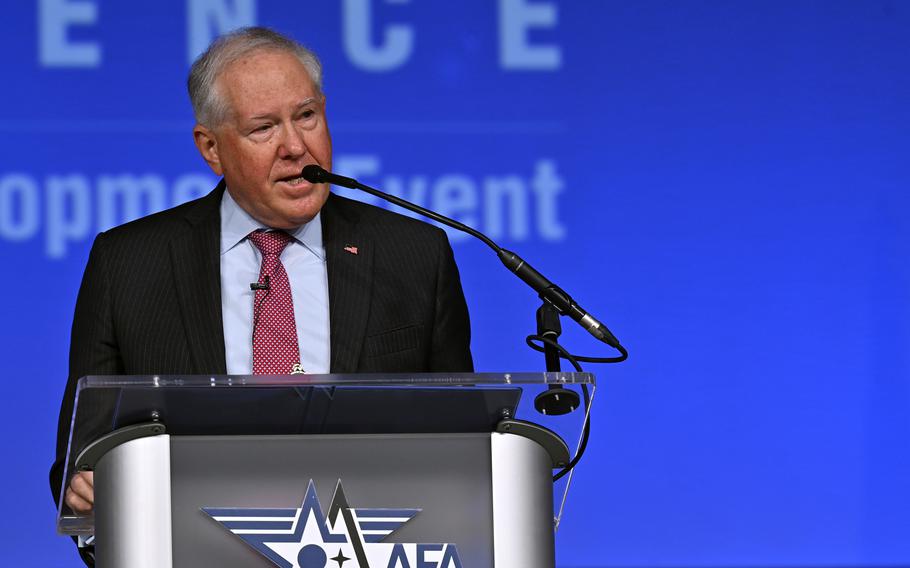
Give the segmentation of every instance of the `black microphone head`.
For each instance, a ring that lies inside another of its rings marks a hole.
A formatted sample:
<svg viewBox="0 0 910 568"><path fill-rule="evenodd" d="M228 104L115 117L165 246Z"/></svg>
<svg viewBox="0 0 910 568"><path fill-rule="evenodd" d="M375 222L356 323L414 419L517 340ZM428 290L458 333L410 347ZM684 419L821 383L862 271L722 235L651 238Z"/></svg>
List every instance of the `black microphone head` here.
<svg viewBox="0 0 910 568"><path fill-rule="evenodd" d="M311 164L304 167L301 174L309 183L326 183L328 180L328 172L318 165L316 164Z"/></svg>

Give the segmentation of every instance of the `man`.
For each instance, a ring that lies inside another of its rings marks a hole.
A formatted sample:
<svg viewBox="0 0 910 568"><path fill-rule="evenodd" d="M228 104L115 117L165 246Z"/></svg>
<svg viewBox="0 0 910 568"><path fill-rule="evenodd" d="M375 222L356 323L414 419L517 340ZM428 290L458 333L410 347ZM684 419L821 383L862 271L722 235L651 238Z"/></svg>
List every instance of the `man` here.
<svg viewBox="0 0 910 568"><path fill-rule="evenodd" d="M206 197L99 234L92 249L76 305L72 333L69 376L60 415L56 461L51 470L51 489L59 499L76 382L81 376L109 374L286 374L297 368L309 373L472 371L468 314L451 249L443 231L424 223L330 194L326 184L309 184L299 174L310 163L331 170L332 150L321 86L321 68L316 56L295 42L264 28L245 28L216 40L192 67L188 83L197 123L192 133L200 153L222 182ZM72 510L87 514L93 507L92 474L79 473L70 481L63 499Z"/></svg>

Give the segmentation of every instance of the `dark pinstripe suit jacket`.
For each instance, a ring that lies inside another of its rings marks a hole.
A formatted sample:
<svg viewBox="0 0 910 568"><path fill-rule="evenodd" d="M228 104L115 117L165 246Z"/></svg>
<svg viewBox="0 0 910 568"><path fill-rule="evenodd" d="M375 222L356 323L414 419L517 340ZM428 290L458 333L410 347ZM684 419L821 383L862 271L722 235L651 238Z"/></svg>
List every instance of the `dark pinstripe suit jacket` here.
<svg viewBox="0 0 910 568"><path fill-rule="evenodd" d="M56 456L50 475L55 500L59 495L76 383L81 376L112 374L226 374L226 366L222 324L220 278L220 203L224 188L223 182L208 196L102 233L95 240L79 292L72 328L69 375L61 407ZM371 372L472 371L468 314L454 258L444 232L425 223L331 194L321 213L329 285L331 365L332 373ZM358 247L356 256L343 250L350 245Z"/></svg>

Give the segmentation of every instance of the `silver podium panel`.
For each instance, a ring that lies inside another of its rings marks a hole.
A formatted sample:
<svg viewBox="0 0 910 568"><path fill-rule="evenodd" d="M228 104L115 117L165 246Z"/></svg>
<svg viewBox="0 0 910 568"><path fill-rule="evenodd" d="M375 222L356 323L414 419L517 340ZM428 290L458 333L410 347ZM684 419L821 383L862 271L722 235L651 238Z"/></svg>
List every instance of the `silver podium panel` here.
<svg viewBox="0 0 910 568"><path fill-rule="evenodd" d="M525 437L509 434L491 433L493 531L495 568L553 568L555 564L555 552L553 510L553 487L551 457L539 444Z"/></svg>
<svg viewBox="0 0 910 568"><path fill-rule="evenodd" d="M96 567L172 568L172 507L170 458L171 454L170 436L165 435L132 440L113 448L98 461L94 475L95 507L95 533L106 537L95 543Z"/></svg>
<svg viewBox="0 0 910 568"><path fill-rule="evenodd" d="M551 465L548 453L535 442L513 434L373 434L367 435L209 436L158 436L128 441L105 455L96 468L96 527L105 540L95 542L98 568L192 567L383 568L398 566L445 568L552 568L554 561Z"/></svg>

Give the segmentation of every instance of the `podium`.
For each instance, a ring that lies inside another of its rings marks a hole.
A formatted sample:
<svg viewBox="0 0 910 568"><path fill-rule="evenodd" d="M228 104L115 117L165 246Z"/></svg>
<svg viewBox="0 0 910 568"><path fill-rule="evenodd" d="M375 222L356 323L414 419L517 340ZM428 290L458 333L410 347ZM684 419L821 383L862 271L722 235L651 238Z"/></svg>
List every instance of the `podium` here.
<svg viewBox="0 0 910 568"><path fill-rule="evenodd" d="M502 373L494 374L417 374L252 376L89 376L78 381L64 480L78 471L94 471L95 509L92 515L77 515L60 500L57 531L93 544L98 568L273 567L328 568L550 568L555 566L553 472L569 463L570 451L565 440L577 441L585 417L585 408L559 418L537 414L529 398L553 385L587 385L594 389L594 377L586 373Z"/></svg>

